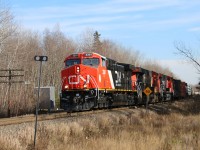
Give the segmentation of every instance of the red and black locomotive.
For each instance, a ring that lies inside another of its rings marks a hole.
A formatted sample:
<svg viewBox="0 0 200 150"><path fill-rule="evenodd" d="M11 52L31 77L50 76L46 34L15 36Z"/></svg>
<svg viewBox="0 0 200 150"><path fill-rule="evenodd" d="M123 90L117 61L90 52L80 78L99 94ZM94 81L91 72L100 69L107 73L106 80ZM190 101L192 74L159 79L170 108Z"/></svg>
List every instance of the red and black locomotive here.
<svg viewBox="0 0 200 150"><path fill-rule="evenodd" d="M60 104L61 108L70 111L76 111L87 110L95 108L106 108L116 106L121 106L142 104L146 102L147 98L144 92L143 92L145 88L149 87L152 92L150 95L150 99L149 103L158 102L160 101L171 100L175 97L185 97L187 94L186 88L187 84L178 80L174 80L172 77L161 74L128 64L120 63L114 60L105 57L96 53L87 53L83 52L81 53L73 54L69 56L65 59L65 68L61 71L62 85L62 91L60 97Z"/></svg>

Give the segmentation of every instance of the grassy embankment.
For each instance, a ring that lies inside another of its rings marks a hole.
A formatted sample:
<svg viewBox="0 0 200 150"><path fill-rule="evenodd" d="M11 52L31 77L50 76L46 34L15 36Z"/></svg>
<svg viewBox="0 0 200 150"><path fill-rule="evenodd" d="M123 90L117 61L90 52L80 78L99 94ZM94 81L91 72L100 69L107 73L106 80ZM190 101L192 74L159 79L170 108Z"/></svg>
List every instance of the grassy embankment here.
<svg viewBox="0 0 200 150"><path fill-rule="evenodd" d="M75 118L68 118L49 121L40 122L38 128L37 145L37 149L42 150L42 149L55 150L53 149L80 150L123 150L169 150L173 149L184 150L194 150L200 149L200 98L196 98L195 100L175 102L171 104L167 104L150 106L150 110L147 114L144 108L122 110L116 111L118 110L109 111L99 114L86 116L82 116ZM26 124L6 126L4 127L0 127L0 150L4 150L17 149L21 150L26 149L33 149L33 145L34 123L26 123Z"/></svg>

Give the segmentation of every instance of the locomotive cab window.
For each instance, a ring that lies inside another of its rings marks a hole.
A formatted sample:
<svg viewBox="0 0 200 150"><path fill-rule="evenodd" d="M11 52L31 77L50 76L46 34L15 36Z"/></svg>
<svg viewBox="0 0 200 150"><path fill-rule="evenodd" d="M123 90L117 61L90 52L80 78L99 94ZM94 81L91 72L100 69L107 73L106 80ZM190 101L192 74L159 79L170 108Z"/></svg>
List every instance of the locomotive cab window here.
<svg viewBox="0 0 200 150"><path fill-rule="evenodd" d="M67 60L65 64L67 68L68 67L73 66L73 65L80 64L81 60L80 62L80 59L70 59L68 60Z"/></svg>
<svg viewBox="0 0 200 150"><path fill-rule="evenodd" d="M98 67L99 63L99 59L97 58L84 58L82 64L83 62L83 65L91 66L96 67Z"/></svg>

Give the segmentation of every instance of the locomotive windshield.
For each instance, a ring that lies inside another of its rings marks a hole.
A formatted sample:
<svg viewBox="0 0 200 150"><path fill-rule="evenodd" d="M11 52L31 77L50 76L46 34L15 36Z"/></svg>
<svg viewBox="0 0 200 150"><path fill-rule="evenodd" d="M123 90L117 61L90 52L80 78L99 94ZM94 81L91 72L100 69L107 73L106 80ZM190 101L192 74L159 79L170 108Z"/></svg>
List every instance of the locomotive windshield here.
<svg viewBox="0 0 200 150"><path fill-rule="evenodd" d="M80 59L70 59L66 61L66 67L69 67L74 65L79 64L81 63Z"/></svg>
<svg viewBox="0 0 200 150"><path fill-rule="evenodd" d="M84 66L85 65L97 67L99 64L99 59L97 58L84 58L83 61Z"/></svg>

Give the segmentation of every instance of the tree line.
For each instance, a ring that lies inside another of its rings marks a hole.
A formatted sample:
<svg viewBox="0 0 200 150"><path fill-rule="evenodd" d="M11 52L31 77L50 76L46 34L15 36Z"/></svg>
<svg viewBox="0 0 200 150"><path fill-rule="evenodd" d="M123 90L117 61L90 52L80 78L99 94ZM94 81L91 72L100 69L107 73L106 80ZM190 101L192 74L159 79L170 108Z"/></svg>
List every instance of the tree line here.
<svg viewBox="0 0 200 150"><path fill-rule="evenodd" d="M131 48L127 48L109 39L102 38L102 35L93 29L87 29L78 35L77 41L70 37L60 30L59 25L56 24L53 29L46 28L41 32L27 30L16 23L15 19L11 12L7 7L3 7L0 5L0 65L0 69L23 69L23 78L19 78L25 82L23 83L14 83L9 87L7 83L0 83L0 115L6 115L8 106L9 107L13 116L32 112L35 106L34 87L37 87L37 82L38 68L36 63L33 59L35 55L47 55L49 59L46 63L43 64L41 86L55 86L56 92L56 97L58 100L61 84L60 73L64 66L63 61L68 54L84 51L85 52L96 52L104 56L111 58L120 62L128 63L168 75L174 75L168 68L164 68L155 61L147 59L138 51ZM0 77L0 81L6 81L7 77ZM6 71L0 71L0 76L5 75ZM8 98L11 100L8 105ZM13 78L13 80L18 80L17 78ZM9 92L11 93L9 97Z"/></svg>

